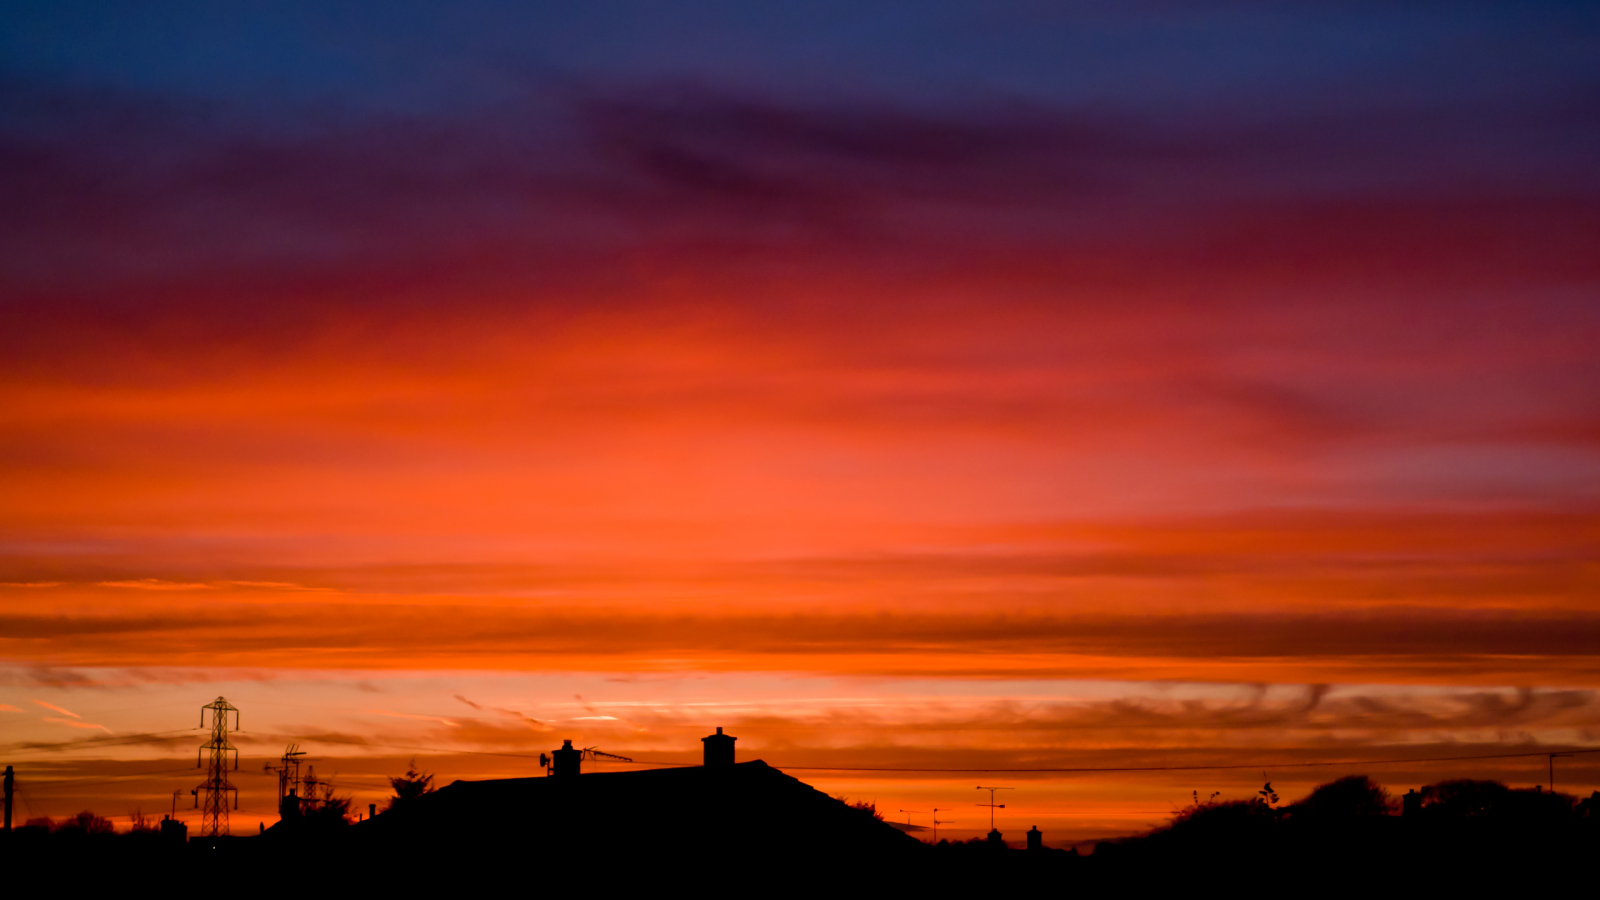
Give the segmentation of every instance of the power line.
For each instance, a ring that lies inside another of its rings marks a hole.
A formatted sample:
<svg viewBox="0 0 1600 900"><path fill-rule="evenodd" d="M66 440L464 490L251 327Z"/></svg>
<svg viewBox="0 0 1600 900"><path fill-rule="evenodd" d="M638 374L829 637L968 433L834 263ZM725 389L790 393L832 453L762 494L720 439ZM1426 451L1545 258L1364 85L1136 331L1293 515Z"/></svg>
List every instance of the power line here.
<svg viewBox="0 0 1600 900"><path fill-rule="evenodd" d="M1553 752L1579 754L1600 753L1600 747L1474 755L1306 761L1298 762L1262 762L1204 765L1066 767L996 767L974 768L827 766L801 766L775 765L779 769L801 771L886 772L945 774L1019 773L1059 774L1164 771L1199 771L1267 768L1272 769L1446 762L1543 757ZM536 759L532 754L503 753L375 743L357 740L314 737L299 737L298 739L394 749L405 749L441 755L482 755L513 758ZM630 764L670 767L691 767L696 763L634 760Z"/></svg>
<svg viewBox="0 0 1600 900"><path fill-rule="evenodd" d="M1456 762L1521 758L1547 757L1552 753L1590 754L1600 752L1600 748L1553 749L1548 750L1433 757L1399 757L1333 760L1252 762L1244 763L1193 765L1042 767L884 767L837 765L809 766L778 765L782 770L815 771L956 774L1010 773L1027 774L1080 774L1177 771L1213 771L1268 768L1273 769ZM533 754L442 748L418 745L401 745L327 736L256 734L260 737L282 738L357 746L415 751L435 755L472 755L537 760L538 756ZM114 738L87 739L46 745L28 743L0 746L0 750L76 748L169 741L164 735L181 734L191 729ZM695 763L646 760L635 760L630 764L669 767L690 767Z"/></svg>
<svg viewBox="0 0 1600 900"><path fill-rule="evenodd" d="M872 772L949 773L1074 773L1168 771L1197 771L1265 768L1269 769L1441 762L1540 757L1549 756L1551 752L1578 754L1600 752L1600 747L1574 750L1524 752L1465 756L1410 758L1391 758L1298 762L1261 762L1209 765L1105 767L999 768L925 768L826 766L779 766L785 770Z"/></svg>

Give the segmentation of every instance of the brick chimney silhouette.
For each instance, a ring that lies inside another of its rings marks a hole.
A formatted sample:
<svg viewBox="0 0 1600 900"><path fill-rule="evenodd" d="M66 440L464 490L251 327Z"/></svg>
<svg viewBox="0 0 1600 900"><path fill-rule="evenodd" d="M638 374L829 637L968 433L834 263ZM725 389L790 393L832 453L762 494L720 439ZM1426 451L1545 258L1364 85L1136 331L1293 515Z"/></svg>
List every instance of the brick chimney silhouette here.
<svg viewBox="0 0 1600 900"><path fill-rule="evenodd" d="M702 738L704 749L704 767L729 767L735 765L735 742L737 738L723 734L723 727L717 727L716 734Z"/></svg>
<svg viewBox="0 0 1600 900"><path fill-rule="evenodd" d="M562 748L553 751L553 776L559 778L575 777L580 774L583 751L572 747L572 740L564 740Z"/></svg>

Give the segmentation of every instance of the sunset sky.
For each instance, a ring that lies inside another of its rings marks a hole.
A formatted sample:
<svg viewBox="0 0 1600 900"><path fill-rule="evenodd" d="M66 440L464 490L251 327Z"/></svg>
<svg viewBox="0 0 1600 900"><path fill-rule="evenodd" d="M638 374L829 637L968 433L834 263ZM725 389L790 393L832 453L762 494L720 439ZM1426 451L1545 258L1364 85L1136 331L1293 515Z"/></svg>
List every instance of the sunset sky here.
<svg viewBox="0 0 1600 900"><path fill-rule="evenodd" d="M200 707L221 693L242 709L239 833L274 820L275 786L260 767L296 740L365 808L412 756L441 779L540 774L534 757L566 740L645 760L690 763L714 726L739 736L739 753L884 810L948 808L958 838L988 829L973 784L1014 784L998 824L1013 839L1036 823L1054 845L1141 830L1200 793L1250 796L1266 774L1291 800L1322 779L1361 772L1399 790L1456 775L1543 783L1546 759L1295 767L1295 763L1495 754L1600 745L1600 6L1587 3L1374 2L349 4L9 3L0 18L0 756L15 767L27 816L189 805ZM1245 764L1259 769L1128 773L887 773L799 768L1093 768ZM1586 793L1600 786L1600 755L1558 760L1558 788Z"/></svg>

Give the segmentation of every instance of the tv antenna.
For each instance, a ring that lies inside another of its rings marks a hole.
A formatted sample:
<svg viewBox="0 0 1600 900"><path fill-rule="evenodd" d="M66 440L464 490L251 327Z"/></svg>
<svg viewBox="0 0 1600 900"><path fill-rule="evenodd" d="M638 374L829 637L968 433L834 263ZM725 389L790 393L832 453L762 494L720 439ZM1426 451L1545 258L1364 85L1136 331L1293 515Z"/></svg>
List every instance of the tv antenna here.
<svg viewBox="0 0 1600 900"><path fill-rule="evenodd" d="M269 762L264 764L264 770L278 773L278 808L281 814L284 799L300 782L300 764L305 754L295 742L287 745L283 756L277 766Z"/></svg>
<svg viewBox="0 0 1600 900"><path fill-rule="evenodd" d="M907 826L911 825L910 816L912 814L924 814L928 811L917 811L900 809L898 812L907 814Z"/></svg>
<svg viewBox="0 0 1600 900"><path fill-rule="evenodd" d="M605 759L629 763L635 762L630 758L604 752L592 747L587 747L580 750L579 760L586 760ZM554 761L550 754L541 753L539 757L540 766L548 771L553 765Z"/></svg>
<svg viewBox="0 0 1600 900"><path fill-rule="evenodd" d="M981 790L988 790L990 793L990 802L977 804L975 805L990 807L991 815L991 831L995 830L995 823L994 818L996 809L1005 808L1005 804L995 804L995 791L1014 789L1010 787L997 787L977 786L976 789Z"/></svg>
<svg viewBox="0 0 1600 900"><path fill-rule="evenodd" d="M939 808L934 808L932 821L933 825L933 839L936 844L938 840L938 826L941 824L951 824L956 820L937 820L937 813L942 810ZM945 811L950 811L950 808L945 808Z"/></svg>

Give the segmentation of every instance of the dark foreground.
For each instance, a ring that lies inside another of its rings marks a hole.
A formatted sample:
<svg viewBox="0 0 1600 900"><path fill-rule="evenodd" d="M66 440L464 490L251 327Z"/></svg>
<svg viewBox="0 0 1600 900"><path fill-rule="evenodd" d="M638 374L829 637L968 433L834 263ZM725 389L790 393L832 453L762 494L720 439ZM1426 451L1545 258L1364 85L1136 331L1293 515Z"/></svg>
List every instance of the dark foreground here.
<svg viewBox="0 0 1600 900"><path fill-rule="evenodd" d="M787 808L798 822L767 821L714 795L699 809L660 811L646 820L620 820L613 804L651 781L619 778L575 787L484 782L353 825L323 821L287 822L259 836L178 842L153 833L114 835L25 828L0 837L0 861L15 883L39 875L74 891L201 887L237 895L454 894L463 890L539 895L554 890L582 895L695 890L755 895L1016 892L1047 895L1148 896L1185 890L1377 895L1592 890L1600 847L1600 797L1584 800L1534 791L1513 791L1492 782L1451 782L1429 787L1400 810L1364 778L1328 784L1300 803L1280 809L1259 801L1197 804L1151 834L1098 845L1090 856L1054 849L1023 850L977 842L931 846L881 828L882 823L825 798L796 797ZM545 816L484 803L514 790L544 791ZM773 771L750 767L741 777L788 791ZM552 792L567 790L587 802L574 806ZM799 830L828 820L830 831ZM742 792L750 785L733 780L727 790Z"/></svg>

